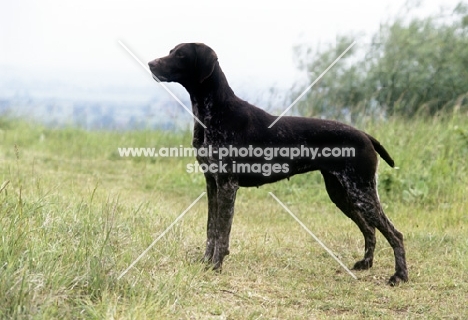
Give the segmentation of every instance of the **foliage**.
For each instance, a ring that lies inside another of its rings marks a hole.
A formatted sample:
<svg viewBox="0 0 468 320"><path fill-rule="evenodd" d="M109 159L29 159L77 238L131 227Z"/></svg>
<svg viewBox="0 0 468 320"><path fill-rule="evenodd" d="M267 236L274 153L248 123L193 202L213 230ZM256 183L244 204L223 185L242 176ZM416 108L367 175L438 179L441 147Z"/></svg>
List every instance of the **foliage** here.
<svg viewBox="0 0 468 320"><path fill-rule="evenodd" d="M335 46L331 45L325 48L300 45L295 48L299 69L306 70L310 82L314 81L353 40L359 43L338 62L308 94L306 99L299 107L299 113L310 116L315 115L354 121L364 114L373 117L384 115L399 115L411 117L421 113L430 116L456 108L468 109L468 6L461 3L448 15L434 15L424 18L413 18L409 20L403 16L399 16L381 26L380 32L372 36L372 44L362 45L362 36L354 35L339 35Z"/></svg>

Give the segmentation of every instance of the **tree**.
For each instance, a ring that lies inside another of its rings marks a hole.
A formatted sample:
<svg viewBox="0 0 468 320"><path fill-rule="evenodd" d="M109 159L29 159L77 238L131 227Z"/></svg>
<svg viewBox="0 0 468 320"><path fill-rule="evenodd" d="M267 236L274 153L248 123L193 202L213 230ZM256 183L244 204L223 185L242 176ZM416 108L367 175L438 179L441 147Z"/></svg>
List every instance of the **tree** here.
<svg viewBox="0 0 468 320"><path fill-rule="evenodd" d="M371 116L386 116L395 114L411 117L419 113L432 115L462 106L468 107L468 8L465 4L459 4L450 15L431 16L424 18L414 18L409 21L402 17L398 17L382 26L380 33L373 36L373 44L367 47L364 52L354 48L346 54L347 58L339 61L308 94L306 100L299 105L299 113L308 116L312 115L345 119L352 121L364 114ZM353 40L360 40L358 36L340 35L335 46L329 46L324 49L301 46L295 48L299 68L307 71L310 82L314 81Z"/></svg>

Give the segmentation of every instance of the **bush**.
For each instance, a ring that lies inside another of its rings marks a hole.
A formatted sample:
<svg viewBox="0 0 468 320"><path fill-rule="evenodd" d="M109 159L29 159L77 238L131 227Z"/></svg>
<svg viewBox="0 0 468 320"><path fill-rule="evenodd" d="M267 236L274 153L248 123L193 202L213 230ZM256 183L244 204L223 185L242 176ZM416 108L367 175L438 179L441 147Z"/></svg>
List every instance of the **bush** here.
<svg viewBox="0 0 468 320"><path fill-rule="evenodd" d="M418 114L433 115L456 108L468 109L468 7L460 3L450 15L435 15L424 18L414 18L409 21L402 17L398 17L384 24L379 33L373 36L373 44L362 50L362 46L355 46L316 85L308 94L306 100L299 105L299 113L306 116L317 115L355 121L357 116L375 116L402 115L410 118ZM329 46L324 49L317 47L299 46L295 48L299 68L307 71L311 83L353 42L361 37L353 35L338 35L336 46Z"/></svg>

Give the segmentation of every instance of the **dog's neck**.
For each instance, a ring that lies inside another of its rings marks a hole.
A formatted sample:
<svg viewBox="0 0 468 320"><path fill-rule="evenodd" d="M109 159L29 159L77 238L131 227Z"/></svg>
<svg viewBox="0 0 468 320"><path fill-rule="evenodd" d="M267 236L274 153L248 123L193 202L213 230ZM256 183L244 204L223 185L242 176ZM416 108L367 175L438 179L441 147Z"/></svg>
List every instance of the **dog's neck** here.
<svg viewBox="0 0 468 320"><path fill-rule="evenodd" d="M222 103L236 98L236 97L218 63L217 61L214 70L210 76L201 83L197 84L192 87L188 86L183 86L186 88L190 95L192 106L192 111L195 116L209 127L208 123L216 113L221 113L225 103ZM204 143L205 137L205 131L210 129L209 128L205 129L195 120L194 125L193 141L192 143L195 148L199 148Z"/></svg>
<svg viewBox="0 0 468 320"><path fill-rule="evenodd" d="M225 76L220 67L217 61L214 69L210 76L205 79L200 83L195 84L197 85L185 86L185 87L189 93L192 101L192 104L196 103L199 109L210 108L213 106L217 106L216 101L225 101L235 96L233 91L230 87L228 82Z"/></svg>

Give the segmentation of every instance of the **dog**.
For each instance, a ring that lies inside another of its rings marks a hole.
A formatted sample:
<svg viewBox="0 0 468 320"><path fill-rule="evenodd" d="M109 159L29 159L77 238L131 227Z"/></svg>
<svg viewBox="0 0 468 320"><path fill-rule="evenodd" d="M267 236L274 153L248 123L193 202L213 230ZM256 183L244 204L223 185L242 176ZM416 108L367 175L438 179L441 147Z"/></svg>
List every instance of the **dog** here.
<svg viewBox="0 0 468 320"><path fill-rule="evenodd" d="M156 81L180 83L190 94L193 114L196 118L193 134L193 147L199 151L211 149L212 153L198 152L196 156L199 165L223 170L204 170L208 200L207 240L204 261L212 264L213 269L221 269L225 256L229 254L229 240L237 191L239 187L257 187L303 173L318 170L323 176L330 199L344 214L357 224L365 239L365 251L363 259L354 264L353 270L363 270L372 267L376 242L375 228L382 233L394 250L395 272L387 282L391 285L409 281L402 235L387 218L382 208L377 191L376 173L379 155L393 168L394 161L384 147L372 136L348 125L335 121L311 118L287 116L282 117L270 128L276 117L242 100L235 95L220 67L216 53L207 45L200 43L184 43L178 45L166 56L149 62L149 67ZM289 150L305 150L312 147L327 151L351 147L356 154L352 157L316 157L312 160L310 155L296 158L276 153L271 157L257 157L250 152L244 156L233 151ZM233 152L220 159L221 150L227 148ZM240 162L245 167L238 171ZM263 172L258 168L268 168Z"/></svg>

